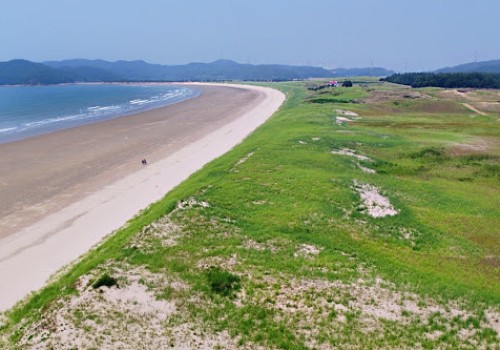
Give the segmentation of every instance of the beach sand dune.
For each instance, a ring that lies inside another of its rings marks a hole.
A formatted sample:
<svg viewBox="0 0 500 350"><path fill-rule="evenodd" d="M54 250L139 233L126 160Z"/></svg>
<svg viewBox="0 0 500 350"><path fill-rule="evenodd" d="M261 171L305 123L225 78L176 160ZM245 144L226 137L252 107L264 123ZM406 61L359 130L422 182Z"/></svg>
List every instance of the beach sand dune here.
<svg viewBox="0 0 500 350"><path fill-rule="evenodd" d="M8 309L30 292L43 286L49 276L84 253L108 234L121 226L140 210L162 197L170 190L208 162L228 151L275 112L284 100L284 94L268 88L228 85L201 84L193 86L203 91L199 97L154 110L0 145L0 238L0 310ZM148 166L141 165L142 158L147 158Z"/></svg>

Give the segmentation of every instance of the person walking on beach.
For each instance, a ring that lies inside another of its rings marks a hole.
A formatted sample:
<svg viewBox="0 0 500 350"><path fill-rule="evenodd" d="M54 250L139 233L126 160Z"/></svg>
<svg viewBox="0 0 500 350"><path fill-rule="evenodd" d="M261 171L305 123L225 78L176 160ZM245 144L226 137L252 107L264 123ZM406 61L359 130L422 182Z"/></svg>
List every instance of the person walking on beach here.
<svg viewBox="0 0 500 350"><path fill-rule="evenodd" d="M147 165L147 161L144 157L144 160L143 158L141 162L143 165Z"/></svg>

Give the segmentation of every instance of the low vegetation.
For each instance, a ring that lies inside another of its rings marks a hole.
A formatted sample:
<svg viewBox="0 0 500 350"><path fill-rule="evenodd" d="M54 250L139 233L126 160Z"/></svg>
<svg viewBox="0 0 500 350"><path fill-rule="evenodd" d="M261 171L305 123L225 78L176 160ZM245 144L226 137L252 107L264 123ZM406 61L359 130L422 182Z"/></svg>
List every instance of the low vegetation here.
<svg viewBox="0 0 500 350"><path fill-rule="evenodd" d="M276 115L237 148L203 168L159 202L154 204L79 262L69 272L3 316L0 347L16 349L169 348L218 349L498 349L500 326L500 201L500 112L479 114L463 105L456 91L431 88L414 90L405 87L373 81L351 87L309 91L304 83L272 84L287 93L287 102ZM97 289L92 285L108 274L118 283L102 283ZM470 90L475 102L480 103L482 95Z"/></svg>

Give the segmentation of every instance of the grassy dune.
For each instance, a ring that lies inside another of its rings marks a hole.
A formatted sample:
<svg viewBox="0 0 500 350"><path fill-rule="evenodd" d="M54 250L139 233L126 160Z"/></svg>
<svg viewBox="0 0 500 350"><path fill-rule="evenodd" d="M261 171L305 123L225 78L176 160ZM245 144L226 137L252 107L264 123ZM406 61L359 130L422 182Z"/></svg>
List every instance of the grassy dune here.
<svg viewBox="0 0 500 350"><path fill-rule="evenodd" d="M159 202L150 207L42 291L4 315L2 330L3 347L19 349L44 348L135 348L324 349L417 348L428 349L498 349L500 326L500 129L497 91L459 93L440 89L413 89L370 81L351 88L309 91L305 83L283 83L271 85L287 93L288 99L279 112L238 147L201 170ZM482 102L490 103L483 116L462 105L469 102L480 110ZM363 202L363 195L376 199L374 203Z"/></svg>

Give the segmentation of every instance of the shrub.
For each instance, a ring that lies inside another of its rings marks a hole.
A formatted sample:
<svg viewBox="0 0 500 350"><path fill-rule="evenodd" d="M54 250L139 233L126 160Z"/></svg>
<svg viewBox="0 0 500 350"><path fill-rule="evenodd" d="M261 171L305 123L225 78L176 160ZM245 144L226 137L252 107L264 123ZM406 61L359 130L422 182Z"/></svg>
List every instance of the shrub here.
<svg viewBox="0 0 500 350"><path fill-rule="evenodd" d="M111 286L117 285L117 280L108 274L106 272L105 274L101 276L98 280L93 283L92 287L95 289L96 289L102 286L113 287Z"/></svg>
<svg viewBox="0 0 500 350"><path fill-rule="evenodd" d="M216 293L225 296L231 296L236 291L240 289L240 277L233 274L227 271L221 269L217 267L212 267L205 272L207 278L208 284L211 290Z"/></svg>
<svg viewBox="0 0 500 350"><path fill-rule="evenodd" d="M427 147L418 152L411 154L412 159L413 158L420 158L429 157L440 158L444 156L444 149L440 148L432 147Z"/></svg>

